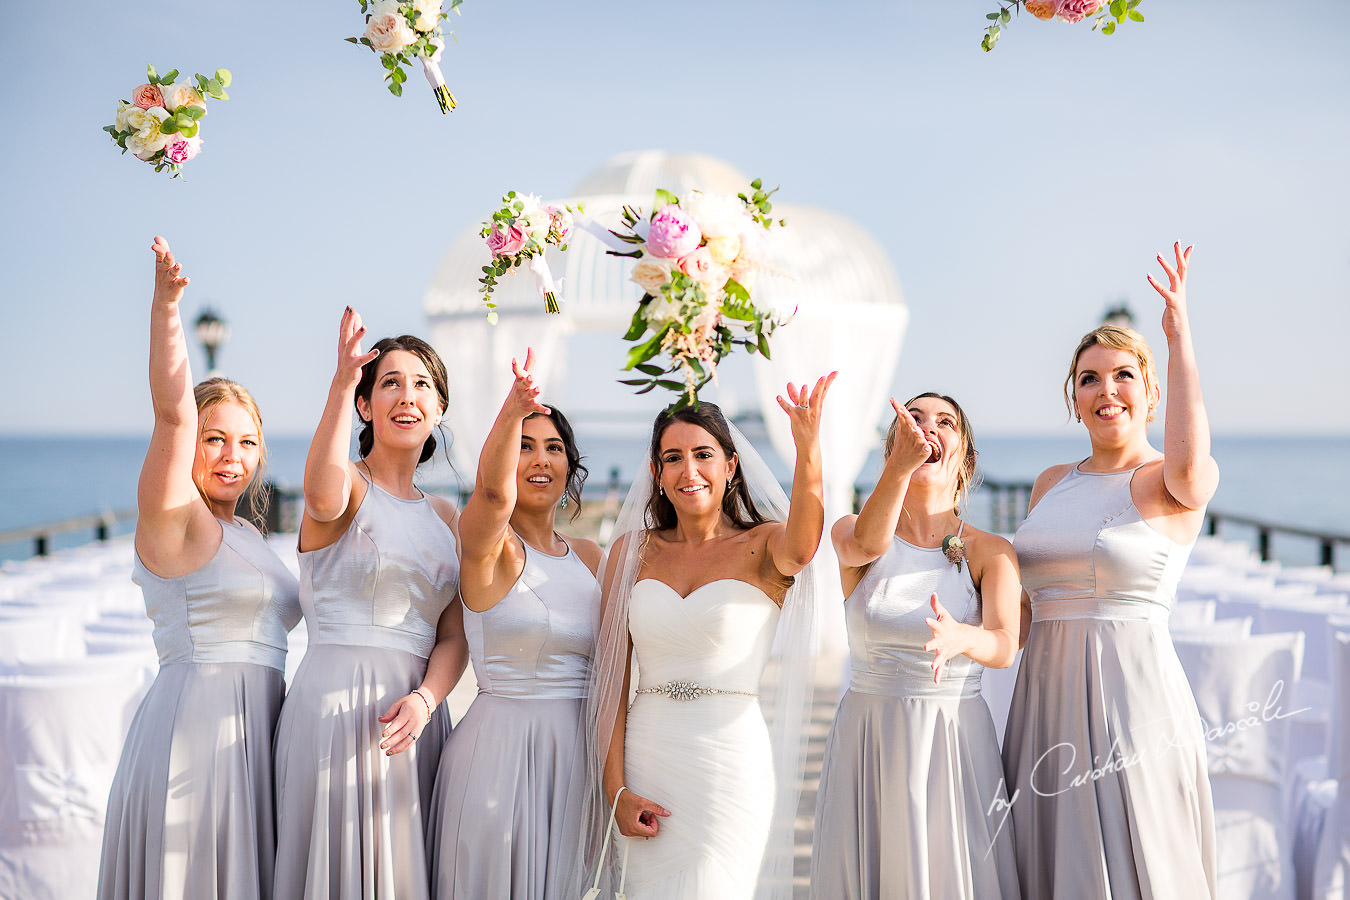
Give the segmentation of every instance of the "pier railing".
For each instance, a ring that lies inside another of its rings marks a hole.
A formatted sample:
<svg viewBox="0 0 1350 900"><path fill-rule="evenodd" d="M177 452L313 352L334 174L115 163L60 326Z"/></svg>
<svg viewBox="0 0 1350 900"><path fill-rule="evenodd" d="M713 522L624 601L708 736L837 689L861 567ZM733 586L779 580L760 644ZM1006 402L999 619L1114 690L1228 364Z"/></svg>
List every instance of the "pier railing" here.
<svg viewBox="0 0 1350 900"><path fill-rule="evenodd" d="M1350 534L1278 524L1253 517L1209 510L1203 530L1205 534L1236 539L1251 538L1262 561L1277 558L1280 538L1313 543L1317 564L1340 569L1337 549L1350 554ZM33 556L46 556L55 549L53 541L56 536L83 532L100 541L130 529L136 518L136 510L119 510L0 532L0 552L26 543ZM985 480L972 498L970 515L975 524L997 533L1011 534L1026 516L1032 486L1030 482ZM576 523L575 531L607 541L629 484L620 482L618 469L612 469L603 485L594 482L587 490L582 515ZM303 500L301 490L280 488L269 483L267 514L255 522L264 532L298 530ZM429 491L456 495L461 507L467 499L467 493L448 486L429 485ZM874 485L859 483L854 488L854 510L858 509Z"/></svg>

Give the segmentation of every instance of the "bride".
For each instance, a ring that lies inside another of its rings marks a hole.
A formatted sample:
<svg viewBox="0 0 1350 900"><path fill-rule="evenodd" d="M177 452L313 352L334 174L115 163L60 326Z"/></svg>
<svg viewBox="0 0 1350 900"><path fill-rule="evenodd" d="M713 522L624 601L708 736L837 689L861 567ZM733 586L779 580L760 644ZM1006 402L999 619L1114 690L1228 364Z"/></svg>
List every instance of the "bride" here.
<svg viewBox="0 0 1350 900"><path fill-rule="evenodd" d="M796 453L791 506L757 454L711 403L663 411L655 422L650 449L650 477L638 478L626 502L604 570L604 611L589 710L598 744L596 782L603 787L603 805L591 811L593 838L613 803L616 828L630 840L615 854L625 861L628 900L699 897L703 900L790 896L793 832L811 684L810 652L816 622L808 566L817 549L823 529L823 497L819 439L820 415L833 374L819 379L811 391L790 384L778 401L790 418ZM767 667L777 676L761 680Z"/></svg>

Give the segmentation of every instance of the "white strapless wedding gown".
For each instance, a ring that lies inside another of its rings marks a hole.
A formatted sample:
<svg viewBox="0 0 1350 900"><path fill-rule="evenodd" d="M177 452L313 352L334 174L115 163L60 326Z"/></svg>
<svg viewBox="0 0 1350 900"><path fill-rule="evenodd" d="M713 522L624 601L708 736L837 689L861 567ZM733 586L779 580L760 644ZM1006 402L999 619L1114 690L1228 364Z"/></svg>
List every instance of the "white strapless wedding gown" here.
<svg viewBox="0 0 1350 900"><path fill-rule="evenodd" d="M628 624L637 654L639 691L675 682L695 682L704 688L741 692L706 695L683 701L662 693L640 693L628 711L625 738L625 775L628 788L670 810L671 816L659 819L659 834L651 840L631 839L626 890L628 900L748 900L754 894L774 806L775 783L769 738L757 696L779 616L779 607L758 588L740 580L722 579L701 586L684 598L663 582L642 578L632 588Z"/></svg>

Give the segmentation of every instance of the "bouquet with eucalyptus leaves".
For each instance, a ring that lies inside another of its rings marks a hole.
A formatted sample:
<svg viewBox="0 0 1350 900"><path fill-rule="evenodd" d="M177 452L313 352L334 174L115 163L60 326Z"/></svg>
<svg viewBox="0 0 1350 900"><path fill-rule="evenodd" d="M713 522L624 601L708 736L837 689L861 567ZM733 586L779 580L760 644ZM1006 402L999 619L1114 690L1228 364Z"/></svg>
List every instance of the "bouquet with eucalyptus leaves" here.
<svg viewBox="0 0 1350 900"><path fill-rule="evenodd" d="M1113 34L1118 26L1128 20L1143 22L1144 17L1136 8L1142 0L999 0L999 9L985 16L990 23L981 42L982 50L991 51L1001 36L1002 28L1010 22L1013 16L1023 9L1040 20L1056 19L1076 24L1092 16L1092 30L1108 35Z"/></svg>
<svg viewBox="0 0 1350 900"><path fill-rule="evenodd" d="M147 69L147 82L134 89L131 101L121 100L113 124L103 128L121 149L154 166L156 172L166 172L173 178L181 177L181 166L199 153L201 148L200 121L207 113L206 98L229 99L225 89L232 82L229 70L219 69L210 77L196 74L193 81L176 82L179 74L176 68L161 76L151 64Z"/></svg>
<svg viewBox="0 0 1350 900"><path fill-rule="evenodd" d="M499 279L512 269L524 264L535 274L537 287L544 300L546 313L556 314L560 312L557 288L544 256L547 246L553 245L565 251L574 227L573 213L583 211L579 204L575 210L567 205L546 204L536 195L520 195L512 191L503 196L501 205L483 225L481 231L491 255L491 262L482 268L481 287L488 313L488 322L496 324L497 316L491 294Z"/></svg>
<svg viewBox="0 0 1350 900"><path fill-rule="evenodd" d="M389 91L396 96L401 96L407 75L402 66L419 62L444 114L455 108L457 101L447 87L439 65L440 57L445 45L441 22L449 16L439 0L358 0L366 22L366 29L362 37L345 39L352 43L365 45L378 55L386 73L385 78ZM449 10L457 13L462 0L449 0Z"/></svg>
<svg viewBox="0 0 1350 900"><path fill-rule="evenodd" d="M636 343L627 356L625 370L637 370L643 377L620 381L645 393L658 387L680 394L677 406L696 405L698 390L716 378L717 364L737 345L769 357L769 335L791 318L757 306L752 297L756 275L767 267L765 236L769 229L787 224L772 219L770 197L778 188L764 192L761 180L753 180L747 193L719 195L693 191L684 201L668 191L658 189L650 216L630 207L623 207L621 228L609 233L633 249L609 253L638 259L631 277L644 291L624 339ZM652 362L662 354L669 360L665 365Z"/></svg>

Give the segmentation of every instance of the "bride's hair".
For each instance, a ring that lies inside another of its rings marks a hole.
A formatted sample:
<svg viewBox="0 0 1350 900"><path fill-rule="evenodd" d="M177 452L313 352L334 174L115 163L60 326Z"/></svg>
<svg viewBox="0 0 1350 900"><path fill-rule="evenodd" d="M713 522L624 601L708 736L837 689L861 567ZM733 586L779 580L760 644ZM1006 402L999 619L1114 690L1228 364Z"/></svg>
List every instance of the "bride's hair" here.
<svg viewBox="0 0 1350 900"><path fill-rule="evenodd" d="M696 406L668 407L659 414L654 423L649 456L658 483L663 464L661 458L661 442L664 432L672 425L678 422L693 424L708 432L717 442L729 461L736 455L734 440L729 426L720 408L713 403L702 401ZM722 508L725 515L738 527L748 529L770 521L757 509L738 467L723 497ZM653 531L664 531L675 527L677 523L676 511L670 500L660 491L653 491L646 510L646 528Z"/></svg>

